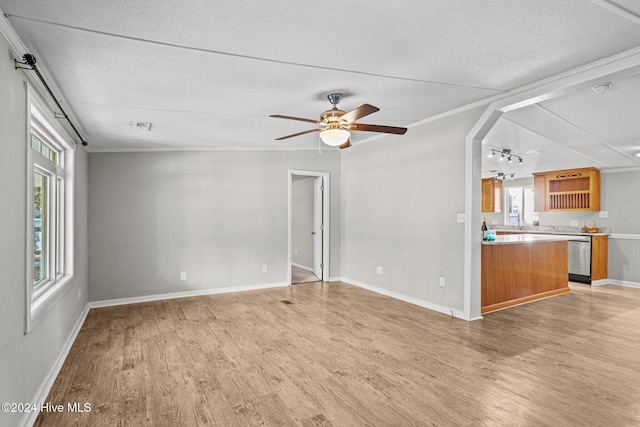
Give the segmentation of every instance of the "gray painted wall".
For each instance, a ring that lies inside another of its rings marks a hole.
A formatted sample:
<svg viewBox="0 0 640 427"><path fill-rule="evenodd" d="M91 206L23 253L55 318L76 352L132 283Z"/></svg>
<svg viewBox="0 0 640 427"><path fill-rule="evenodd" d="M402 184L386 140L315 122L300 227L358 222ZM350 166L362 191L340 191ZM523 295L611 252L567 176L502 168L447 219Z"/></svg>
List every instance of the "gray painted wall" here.
<svg viewBox="0 0 640 427"><path fill-rule="evenodd" d="M300 179L293 179L292 185L292 262L313 270L314 257L313 238L312 234L314 222L314 181L317 177L307 177Z"/></svg>
<svg viewBox="0 0 640 427"><path fill-rule="evenodd" d="M239 286L286 283L288 275L287 255L288 169L323 171L331 173L330 277L340 273L340 190L339 151L289 151L215 151L208 152L111 153L91 154L89 161L90 300L95 301ZM187 272L187 281L179 281L181 271ZM262 273L262 265L268 265L268 273Z"/></svg>
<svg viewBox="0 0 640 427"><path fill-rule="evenodd" d="M2 148L0 163L3 178L0 182L0 288L2 295L0 302L0 402L32 402L41 384L56 361L86 304L87 291L87 152L80 146L76 148L75 214L75 277L70 289L32 330L29 334L25 334L26 230L26 153L27 147L25 74L15 70L8 46L0 36L0 137ZM0 425L5 426L17 425L24 414L0 412ZM76 292L80 289L84 296L78 301Z"/></svg>
<svg viewBox="0 0 640 427"><path fill-rule="evenodd" d="M403 137L388 136L354 147L351 155L345 153L342 157L342 239L343 251L342 274L345 278L460 311L464 309L463 292L464 224L456 224L456 213L465 211L465 138L484 110L476 109L409 129ZM445 276L445 288L438 285L440 275ZM383 275L376 274L376 266L383 267Z"/></svg>

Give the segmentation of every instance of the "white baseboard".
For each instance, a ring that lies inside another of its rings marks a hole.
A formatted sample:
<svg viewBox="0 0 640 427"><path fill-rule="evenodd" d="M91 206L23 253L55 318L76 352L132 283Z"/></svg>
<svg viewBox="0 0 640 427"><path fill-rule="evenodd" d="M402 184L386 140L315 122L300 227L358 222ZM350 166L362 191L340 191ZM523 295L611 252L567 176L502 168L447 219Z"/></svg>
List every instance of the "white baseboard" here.
<svg viewBox="0 0 640 427"><path fill-rule="evenodd" d="M481 319L482 317L475 319L467 319L462 311L457 310L444 306L399 293L375 286L369 285L359 281L347 278L341 278L337 280L366 289L379 294L387 296L406 302L444 314L464 320L469 320L469 321Z"/></svg>
<svg viewBox="0 0 640 427"><path fill-rule="evenodd" d="M179 298L227 293L247 291L281 287L289 286L288 282L275 282L277 283L258 284L232 287L218 288L180 292L150 295L135 297L96 301L89 302L89 308L97 308L131 304Z"/></svg>
<svg viewBox="0 0 640 427"><path fill-rule="evenodd" d="M301 264L291 262L293 263L291 265L305 270L307 271L314 272L314 269L311 267L305 266Z"/></svg>
<svg viewBox="0 0 640 427"><path fill-rule="evenodd" d="M607 282L602 284L611 284L620 286L636 288L640 288L640 283L637 282L625 281L608 279L604 281Z"/></svg>
<svg viewBox="0 0 640 427"><path fill-rule="evenodd" d="M45 402L54 383L84 322L90 309L89 304L87 304L70 333L59 355L36 392L35 396L31 402L39 407ZM32 412L27 412L20 421L18 426L23 427L32 427L39 415L39 411Z"/></svg>

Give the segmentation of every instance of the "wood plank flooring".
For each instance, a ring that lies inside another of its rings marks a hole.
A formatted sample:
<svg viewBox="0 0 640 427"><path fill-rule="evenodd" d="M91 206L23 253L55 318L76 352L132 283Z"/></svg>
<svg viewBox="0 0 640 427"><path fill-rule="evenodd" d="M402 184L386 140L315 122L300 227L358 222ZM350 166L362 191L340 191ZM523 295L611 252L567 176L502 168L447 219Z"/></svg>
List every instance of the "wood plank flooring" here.
<svg viewBox="0 0 640 427"><path fill-rule="evenodd" d="M640 426L640 289L572 284L572 293L488 314L481 321L465 322L346 284L318 282L283 288L144 303L91 310L47 399L51 404L91 403L91 413L40 413L36 426L255 426Z"/></svg>

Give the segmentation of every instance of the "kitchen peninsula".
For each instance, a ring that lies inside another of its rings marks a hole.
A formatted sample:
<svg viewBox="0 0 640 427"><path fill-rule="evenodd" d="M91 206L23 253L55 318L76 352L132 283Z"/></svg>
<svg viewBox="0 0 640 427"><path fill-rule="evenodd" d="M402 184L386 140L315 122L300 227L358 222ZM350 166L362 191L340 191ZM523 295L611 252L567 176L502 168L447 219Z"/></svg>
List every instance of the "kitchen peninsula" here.
<svg viewBox="0 0 640 427"><path fill-rule="evenodd" d="M482 241L481 310L482 314L540 299L563 294L571 292L568 285L568 237L548 234L514 234L497 236L495 241Z"/></svg>

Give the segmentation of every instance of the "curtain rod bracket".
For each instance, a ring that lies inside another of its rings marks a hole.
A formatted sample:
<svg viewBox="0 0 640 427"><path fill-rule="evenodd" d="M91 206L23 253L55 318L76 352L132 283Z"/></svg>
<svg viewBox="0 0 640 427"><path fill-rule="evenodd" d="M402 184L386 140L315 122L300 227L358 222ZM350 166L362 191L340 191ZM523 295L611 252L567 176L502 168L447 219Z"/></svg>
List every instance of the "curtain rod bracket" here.
<svg viewBox="0 0 640 427"><path fill-rule="evenodd" d="M89 144L83 138L66 113L46 82L36 66L36 60L35 56L29 53L27 53L22 56L22 62L14 58L15 65L15 69L22 69L34 71L41 82L59 109L62 113L54 112L54 117L58 119L65 119L79 138L83 146L87 146Z"/></svg>

